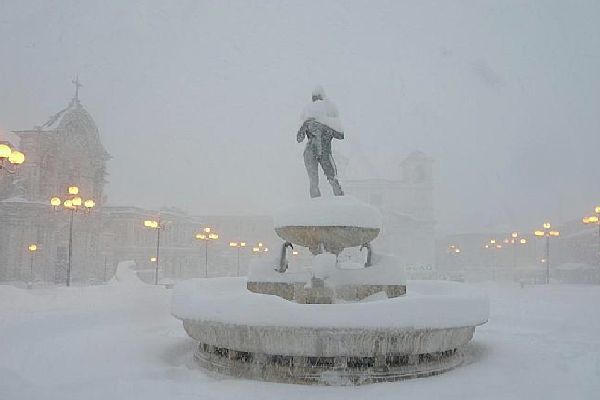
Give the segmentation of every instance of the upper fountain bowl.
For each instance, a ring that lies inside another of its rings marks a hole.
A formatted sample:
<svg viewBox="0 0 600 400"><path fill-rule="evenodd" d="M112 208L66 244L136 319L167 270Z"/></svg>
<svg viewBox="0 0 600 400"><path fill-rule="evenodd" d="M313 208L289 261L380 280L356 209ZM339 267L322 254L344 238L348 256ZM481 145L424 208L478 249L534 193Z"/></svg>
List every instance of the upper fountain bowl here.
<svg viewBox="0 0 600 400"><path fill-rule="evenodd" d="M338 196L336 197L320 197L311 199L305 202L293 205L281 211L275 215L275 231L282 239L301 246L308 247L313 254L319 253L321 244L324 250L334 254L339 254L344 248L360 246L370 242L378 236L382 225L382 217L380 212L375 208L358 200L351 196Z"/></svg>

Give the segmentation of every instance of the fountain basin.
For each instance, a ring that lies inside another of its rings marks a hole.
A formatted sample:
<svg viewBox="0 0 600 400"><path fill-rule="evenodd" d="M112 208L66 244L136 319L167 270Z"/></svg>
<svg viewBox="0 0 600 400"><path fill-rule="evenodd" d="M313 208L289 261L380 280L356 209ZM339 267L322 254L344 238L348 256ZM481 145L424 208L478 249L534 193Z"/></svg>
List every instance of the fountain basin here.
<svg viewBox="0 0 600 400"><path fill-rule="evenodd" d="M315 198L308 201L296 204L281 211L275 215L275 231L282 239L304 247L308 247L313 254L318 254L323 250L338 255L344 248L360 246L373 240L377 237L381 229L382 218L380 213L377 209L350 196L340 196L328 198Z"/></svg>
<svg viewBox="0 0 600 400"><path fill-rule="evenodd" d="M462 349L472 338L476 326L486 322L489 308L486 296L463 285L452 282L409 282L410 291L407 295L393 298L338 304L298 304L276 296L254 293L247 290L245 278L214 278L182 282L174 288L172 314L181 320L188 335L199 342L195 357L200 365L209 370L234 376L268 381L313 384L353 385L437 374L456 367L462 360Z"/></svg>

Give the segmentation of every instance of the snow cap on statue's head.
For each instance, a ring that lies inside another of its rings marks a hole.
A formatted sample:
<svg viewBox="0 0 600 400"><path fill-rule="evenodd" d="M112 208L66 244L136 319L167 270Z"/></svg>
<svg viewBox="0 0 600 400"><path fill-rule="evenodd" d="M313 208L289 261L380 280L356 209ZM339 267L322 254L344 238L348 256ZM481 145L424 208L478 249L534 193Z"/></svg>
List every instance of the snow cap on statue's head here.
<svg viewBox="0 0 600 400"><path fill-rule="evenodd" d="M321 85L316 85L312 92L312 97L313 101L320 100L324 100L326 97L325 91Z"/></svg>

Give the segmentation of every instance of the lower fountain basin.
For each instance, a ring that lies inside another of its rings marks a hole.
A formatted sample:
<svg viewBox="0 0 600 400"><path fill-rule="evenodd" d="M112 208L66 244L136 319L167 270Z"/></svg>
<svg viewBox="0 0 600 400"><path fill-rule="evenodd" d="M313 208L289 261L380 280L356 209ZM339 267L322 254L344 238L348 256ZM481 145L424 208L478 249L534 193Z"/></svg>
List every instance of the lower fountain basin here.
<svg viewBox="0 0 600 400"><path fill-rule="evenodd" d="M389 299L337 304L298 304L276 296L253 293L246 289L246 280L242 278L215 278L182 282L175 287L173 298L173 315L182 320L186 333L199 342L195 357L199 364L207 370L234 376L268 381L319 384L353 385L437 374L456 367L462 360L462 349L472 338L476 326L486 323L489 309L487 296L454 282L408 282L410 289L407 295Z"/></svg>

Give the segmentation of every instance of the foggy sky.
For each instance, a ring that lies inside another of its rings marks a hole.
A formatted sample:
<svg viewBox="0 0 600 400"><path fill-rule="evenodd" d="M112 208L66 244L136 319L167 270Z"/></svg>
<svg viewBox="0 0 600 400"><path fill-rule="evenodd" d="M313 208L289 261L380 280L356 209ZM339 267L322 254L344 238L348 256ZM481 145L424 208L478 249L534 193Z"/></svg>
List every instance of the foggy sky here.
<svg viewBox="0 0 600 400"><path fill-rule="evenodd" d="M301 156L303 146L294 142L299 115L315 84L320 82L338 107L347 135L342 147L368 177L393 177L403 157L418 149L435 158L435 205L439 231L456 232L501 229L532 230L548 219L557 223L582 216L600 202L598 159L600 145L600 2L502 1L358 1L320 2L246 1L234 2L14 1L0 0L0 130L27 129L45 122L49 116L63 108L73 96L72 80L77 73L84 85L79 97L98 125L104 145L111 155L107 191L110 204L147 207L176 206L198 214L270 213L287 202L308 197L308 184Z"/></svg>

